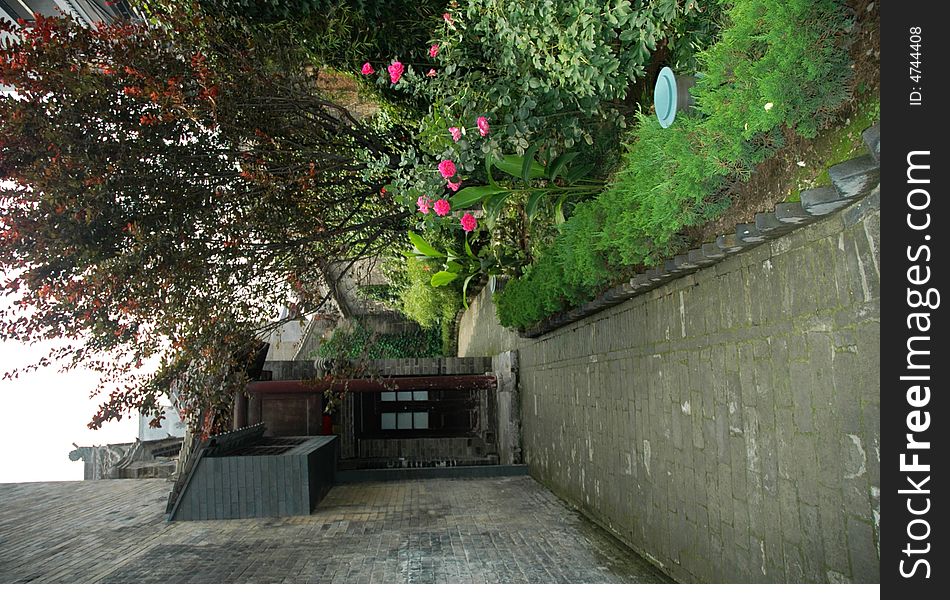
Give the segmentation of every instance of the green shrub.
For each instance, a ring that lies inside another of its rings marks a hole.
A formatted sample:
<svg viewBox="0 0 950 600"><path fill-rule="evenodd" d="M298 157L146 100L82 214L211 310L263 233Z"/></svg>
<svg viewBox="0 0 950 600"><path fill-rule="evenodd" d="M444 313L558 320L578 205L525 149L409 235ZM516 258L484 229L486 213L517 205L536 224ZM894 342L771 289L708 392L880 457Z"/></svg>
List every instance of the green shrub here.
<svg viewBox="0 0 950 600"><path fill-rule="evenodd" d="M434 287L430 285L430 279L438 268L411 257L406 259L406 268L409 285L400 291L400 299L401 309L404 314L424 327L434 327L438 325L444 320L454 320L456 313L461 306L461 298L458 291L452 287Z"/></svg>
<svg viewBox="0 0 950 600"><path fill-rule="evenodd" d="M746 177L754 166L782 144L781 125L793 128L803 135L813 135L847 96L848 54L841 39L849 27L842 4L826 0L818 2L800 0L778 4L761 0L739 0L728 9L728 27L723 30L721 40L699 56L706 73L693 89L700 110L678 116L673 126L662 130L654 115L639 114L634 140L624 155L624 165L601 195L578 208L564 225L555 242L524 275L495 296L502 325L526 328L555 312L588 300L621 269L641 264L652 265L682 249L682 229L713 219L728 207L730 198L718 193L728 181Z"/></svg>
<svg viewBox="0 0 950 600"><path fill-rule="evenodd" d="M351 72L367 61L387 61L396 56L404 56L424 47L445 6L444 0L281 0L198 0L205 12L221 18L261 25L283 22L293 26L298 42L304 45L324 65ZM164 2L171 5L170 0L137 0L146 3Z"/></svg>
<svg viewBox="0 0 950 600"><path fill-rule="evenodd" d="M423 329L419 331L395 334L382 334L370 331L362 322L357 321L349 326L337 328L328 340L321 345L317 352L320 357L343 359L354 361L384 359L435 357L442 355L442 343L440 330L436 328Z"/></svg>
<svg viewBox="0 0 950 600"><path fill-rule="evenodd" d="M694 93L700 110L710 118L710 128L740 133L747 139L783 124L811 138L850 93L848 83L850 56L843 46L844 38L850 27L843 3L833 0L789 0L783 3L764 0L746 0L733 3L728 10L729 25L723 30L721 40L709 48L699 57L707 75L697 83Z"/></svg>
<svg viewBox="0 0 950 600"><path fill-rule="evenodd" d="M458 175L465 183L486 182L485 156L498 160L505 154L522 154L533 145L542 160L565 153L565 149L581 145L585 151L594 149L594 136L615 137L607 129L619 130L625 126L623 104L628 88L645 73L652 53L661 41L686 47L697 41L691 36L666 37L683 20L699 12L696 1L658 0L634 3L624 0L569 0L558 2L509 2L505 0L469 0L448 13L452 22L443 21L433 36L439 52L430 58L428 45L397 57L406 71L394 86L386 70L389 60L374 64L376 85L388 97L402 93L407 104L429 108L416 134L419 149L409 148L402 158L407 171L388 187L411 208L420 194L436 198L449 194L434 168L441 160L452 160L458 166ZM475 124L479 117L487 118L491 130L487 136L480 136ZM450 126L466 132L457 142L449 133Z"/></svg>
<svg viewBox="0 0 950 600"><path fill-rule="evenodd" d="M444 127L458 125L473 129L477 116L487 116L505 140L474 138L473 145L486 154L522 152L532 144L547 146L558 153L580 141L592 144L591 127L604 121L623 126L623 118L611 103L623 99L630 84L644 75L652 52L674 22L698 11L696 1L680 6L676 0L654 0L633 5L627 0L613 0L607 3L594 0L513 3L505 0L469 0L463 8L452 13L453 24L445 24L436 63L437 77L407 77L405 86L415 94L422 94L433 107L427 125L446 139Z"/></svg>

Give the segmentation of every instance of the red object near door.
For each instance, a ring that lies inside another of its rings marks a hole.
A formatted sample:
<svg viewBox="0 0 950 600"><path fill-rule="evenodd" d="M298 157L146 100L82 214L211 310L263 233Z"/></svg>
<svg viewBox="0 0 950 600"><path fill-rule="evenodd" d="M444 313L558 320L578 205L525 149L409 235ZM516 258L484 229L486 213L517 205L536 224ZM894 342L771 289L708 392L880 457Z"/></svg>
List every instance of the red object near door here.
<svg viewBox="0 0 950 600"><path fill-rule="evenodd" d="M321 434L326 435L332 435L332 416L324 413L322 423L322 429Z"/></svg>

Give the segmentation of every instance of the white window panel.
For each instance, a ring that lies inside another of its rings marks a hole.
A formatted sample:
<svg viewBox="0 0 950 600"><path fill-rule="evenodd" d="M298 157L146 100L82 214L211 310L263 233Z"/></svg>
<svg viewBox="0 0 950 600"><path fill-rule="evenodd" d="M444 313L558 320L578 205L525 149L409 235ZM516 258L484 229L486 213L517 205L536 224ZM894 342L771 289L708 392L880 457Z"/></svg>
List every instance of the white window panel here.
<svg viewBox="0 0 950 600"><path fill-rule="evenodd" d="M381 430L391 430L396 429L396 413L381 413Z"/></svg>
<svg viewBox="0 0 950 600"><path fill-rule="evenodd" d="M398 400L401 401L411 401L412 399L412 392L410 391L399 391L398 394Z"/></svg>
<svg viewBox="0 0 950 600"><path fill-rule="evenodd" d="M414 429L428 429L428 422L429 412L414 412Z"/></svg>
<svg viewBox="0 0 950 600"><path fill-rule="evenodd" d="M428 401L428 391L415 391L412 393L414 401Z"/></svg>
<svg viewBox="0 0 950 600"><path fill-rule="evenodd" d="M412 413L406 412L401 413L397 413L397 428L401 430L406 429L412 429Z"/></svg>
<svg viewBox="0 0 950 600"><path fill-rule="evenodd" d="M382 392L381 395L381 401L395 401L396 399L396 393L391 391L387 392Z"/></svg>

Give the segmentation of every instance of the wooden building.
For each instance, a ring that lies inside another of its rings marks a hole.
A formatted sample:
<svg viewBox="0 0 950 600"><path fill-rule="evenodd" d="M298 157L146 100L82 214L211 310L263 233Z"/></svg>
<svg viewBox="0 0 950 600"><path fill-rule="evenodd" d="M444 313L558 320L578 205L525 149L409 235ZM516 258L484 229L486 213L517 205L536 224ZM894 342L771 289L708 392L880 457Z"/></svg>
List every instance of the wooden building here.
<svg viewBox="0 0 950 600"><path fill-rule="evenodd" d="M385 360L369 361L362 376L345 379L319 378L313 363L306 361L270 361L265 363L259 380L249 383L245 394L235 400L234 429L264 422L268 436L340 435L339 469L510 464L520 461L520 443L510 433L518 424L510 422L512 394L508 389L499 394L499 380L513 389L513 376L511 367L500 377L490 357Z"/></svg>

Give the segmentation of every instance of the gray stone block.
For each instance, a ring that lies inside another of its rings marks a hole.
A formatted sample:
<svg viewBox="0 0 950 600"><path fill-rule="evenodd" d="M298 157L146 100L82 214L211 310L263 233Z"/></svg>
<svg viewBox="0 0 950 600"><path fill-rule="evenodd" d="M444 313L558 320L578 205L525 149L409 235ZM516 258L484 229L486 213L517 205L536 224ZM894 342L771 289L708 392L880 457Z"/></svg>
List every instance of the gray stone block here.
<svg viewBox="0 0 950 600"><path fill-rule="evenodd" d="M849 200L843 199L834 186L824 186L823 187L804 190L801 191L801 204L805 211L814 216L823 216L835 211L849 203Z"/></svg>
<svg viewBox="0 0 950 600"><path fill-rule="evenodd" d="M687 254L681 254L674 257L673 262L675 271L680 272L691 271L697 269L699 265L691 261Z"/></svg>
<svg viewBox="0 0 950 600"><path fill-rule="evenodd" d="M757 227L753 224L740 224L736 226L736 238L742 243L746 245L751 245L763 242L767 239L765 235L757 229Z"/></svg>
<svg viewBox="0 0 950 600"><path fill-rule="evenodd" d="M614 304L622 302L630 298L632 294L631 291L622 286L617 286L610 289L602 295L606 301Z"/></svg>
<svg viewBox="0 0 950 600"><path fill-rule="evenodd" d="M705 243L701 246L701 250L705 257L710 259L717 260L726 256L727 252L719 247L717 243Z"/></svg>
<svg viewBox="0 0 950 600"><path fill-rule="evenodd" d="M801 224L815 219L815 217L805 210L800 202L786 202L775 205L775 216L777 220L784 224L793 225Z"/></svg>
<svg viewBox="0 0 950 600"><path fill-rule="evenodd" d="M653 279L646 273L642 273L637 275L631 279L628 285L638 293L653 286L655 283Z"/></svg>
<svg viewBox="0 0 950 600"><path fill-rule="evenodd" d="M676 273L677 269L677 265L673 259L668 259L663 262L663 266L661 268L667 276L667 279L670 274Z"/></svg>
<svg viewBox="0 0 950 600"><path fill-rule="evenodd" d="M862 137L866 146L867 146L876 162L880 163L880 122L866 129L862 134Z"/></svg>
<svg viewBox="0 0 950 600"><path fill-rule="evenodd" d="M706 256L701 248L690 250L687 254L688 260L692 263L702 266L708 265L716 262L715 259Z"/></svg>
<svg viewBox="0 0 950 600"><path fill-rule="evenodd" d="M740 251L746 246L738 238L736 234L725 234L717 237L716 244L722 251L728 254L735 253Z"/></svg>
<svg viewBox="0 0 950 600"><path fill-rule="evenodd" d="M851 199L864 195L875 187L880 182L880 167L877 161L870 155L864 155L833 166L828 171L834 186L842 198Z"/></svg>
<svg viewBox="0 0 950 600"><path fill-rule="evenodd" d="M763 233L779 233L790 229L787 225L778 220L773 213L758 213L755 217L755 225L758 230Z"/></svg>

